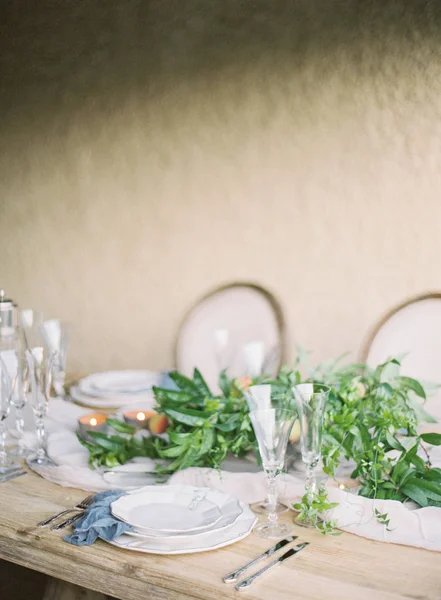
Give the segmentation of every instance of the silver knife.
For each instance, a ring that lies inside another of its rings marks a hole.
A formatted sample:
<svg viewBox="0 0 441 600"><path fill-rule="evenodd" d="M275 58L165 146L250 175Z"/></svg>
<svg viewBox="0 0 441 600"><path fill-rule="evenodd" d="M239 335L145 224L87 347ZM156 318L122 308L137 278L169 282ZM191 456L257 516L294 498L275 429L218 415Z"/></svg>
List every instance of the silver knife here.
<svg viewBox="0 0 441 600"><path fill-rule="evenodd" d="M6 475L2 477L0 477L0 483L1 483L14 479L23 475L27 474L27 471L21 470L19 471L15 471Z"/></svg>
<svg viewBox="0 0 441 600"><path fill-rule="evenodd" d="M242 591L246 589L258 578L263 574L273 567L280 564L285 560L301 551L301 550L310 543L306 542L293 547L281 556L275 560L270 563L262 569L253 575L247 578L236 584L235 589L239 591Z"/></svg>
<svg viewBox="0 0 441 600"><path fill-rule="evenodd" d="M289 536L276 544L270 548L265 552L242 567L235 571L224 576L222 580L226 583L232 583L236 581L247 569L256 564L262 560L272 555L279 550L288 544L297 539L298 536Z"/></svg>

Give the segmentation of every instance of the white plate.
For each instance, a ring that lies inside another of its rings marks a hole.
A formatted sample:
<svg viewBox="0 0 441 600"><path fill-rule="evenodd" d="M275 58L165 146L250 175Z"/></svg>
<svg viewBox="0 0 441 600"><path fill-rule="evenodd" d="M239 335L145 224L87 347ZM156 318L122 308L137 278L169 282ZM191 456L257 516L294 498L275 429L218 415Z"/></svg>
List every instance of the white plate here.
<svg viewBox="0 0 441 600"><path fill-rule="evenodd" d="M221 530L211 531L194 536L190 540L189 536L182 536L182 540L152 539L148 539L133 541L133 537L124 534L117 539L109 543L118 547L143 553L169 555L204 552L217 549L232 544L241 540L248 536L252 530L257 520L256 516L245 503L240 503L242 512L238 519L232 525Z"/></svg>
<svg viewBox="0 0 441 600"><path fill-rule="evenodd" d="M118 408L131 406L135 404L140 405L146 409L153 409L155 402L153 392L150 392L142 394L120 396L116 395L109 396L97 397L83 393L78 386L72 386L69 391L71 398L76 402L84 406L94 408Z"/></svg>
<svg viewBox="0 0 441 600"><path fill-rule="evenodd" d="M82 393L94 396L131 396L151 392L153 386L160 384L162 377L162 372L140 371L127 370L125 371L112 371L92 374L80 380L78 385Z"/></svg>
<svg viewBox="0 0 441 600"><path fill-rule="evenodd" d="M222 513L217 504L208 498L210 488L194 488L193 486L153 485L124 496L112 503L111 511L114 516L133 526L139 531L147 533L157 531L173 534L186 533L203 529L213 525L221 519Z"/></svg>
<svg viewBox="0 0 441 600"><path fill-rule="evenodd" d="M139 538L167 538L168 541L172 542L172 540L176 539L180 542L186 539L191 539L193 536L198 535L206 531L212 532L221 530L233 524L239 517L243 511L242 507L239 501L235 498L226 494L218 493L219 499L219 508L221 509L222 515L221 519L216 523L198 531L191 531L186 534L177 534L175 536L157 531L148 535L139 531L127 532L127 535Z"/></svg>

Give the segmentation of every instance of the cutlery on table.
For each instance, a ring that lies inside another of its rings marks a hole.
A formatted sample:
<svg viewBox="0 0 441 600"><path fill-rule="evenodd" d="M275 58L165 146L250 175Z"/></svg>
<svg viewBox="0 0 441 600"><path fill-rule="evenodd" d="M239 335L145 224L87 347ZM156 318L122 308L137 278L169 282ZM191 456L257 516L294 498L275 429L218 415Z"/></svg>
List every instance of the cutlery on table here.
<svg viewBox="0 0 441 600"><path fill-rule="evenodd" d="M79 503L75 506L68 509L62 511L54 515L46 520L37 523L37 526L43 527L51 523L55 520L64 515L70 512L79 511L83 511L87 508L93 503L94 495L90 495L84 499Z"/></svg>
<svg viewBox="0 0 441 600"><path fill-rule="evenodd" d="M72 524L84 516L84 509L83 511L58 524L54 525L52 525L50 529L53 531L57 531L65 528Z"/></svg>
<svg viewBox="0 0 441 600"><path fill-rule="evenodd" d="M284 561L292 556L296 555L300 551L310 543L305 542L296 546L295 546L273 561L253 575L247 578L236 584L235 589L239 591L242 591L246 589L257 579L262 575L273 567L279 565Z"/></svg>
<svg viewBox="0 0 441 600"><path fill-rule="evenodd" d="M222 580L226 583L232 583L236 581L247 569L253 566L262 560L272 555L283 547L297 539L298 536L289 536L280 541L256 558L246 564L235 571L224 576Z"/></svg>
<svg viewBox="0 0 441 600"><path fill-rule="evenodd" d="M14 479L23 475L27 474L27 471L21 470L17 470L0 477L0 483L1 483Z"/></svg>

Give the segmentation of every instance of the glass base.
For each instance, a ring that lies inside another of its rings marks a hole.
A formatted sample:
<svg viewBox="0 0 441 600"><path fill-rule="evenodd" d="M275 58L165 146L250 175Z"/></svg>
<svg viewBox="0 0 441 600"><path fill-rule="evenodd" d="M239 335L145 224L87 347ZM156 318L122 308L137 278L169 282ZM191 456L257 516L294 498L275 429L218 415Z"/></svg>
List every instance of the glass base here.
<svg viewBox="0 0 441 600"><path fill-rule="evenodd" d="M17 446L9 451L9 455L16 458L26 458L31 452L29 449L25 448L21 448Z"/></svg>
<svg viewBox="0 0 441 600"><path fill-rule="evenodd" d="M258 514L269 514L269 504L268 499L251 504L250 507L252 511ZM285 505L281 503L277 503L276 508L276 514L283 514L289 511L289 508Z"/></svg>
<svg viewBox="0 0 441 600"><path fill-rule="evenodd" d="M310 519L301 517L299 514L294 520L295 525L306 528L316 528L316 526L322 523L324 522L319 518L318 517L314 523Z"/></svg>
<svg viewBox="0 0 441 600"><path fill-rule="evenodd" d="M254 526L253 533L259 537L266 539L279 539L291 533L292 528L289 524L276 522L274 523L264 522Z"/></svg>
<svg viewBox="0 0 441 600"><path fill-rule="evenodd" d="M47 455L43 458L39 458L36 454L32 454L32 455L27 457L26 461L27 465L31 467L31 468L36 467L56 466L56 465Z"/></svg>
<svg viewBox="0 0 441 600"><path fill-rule="evenodd" d="M20 468L20 465L17 463L9 460L3 463L0 463L0 475L6 475Z"/></svg>

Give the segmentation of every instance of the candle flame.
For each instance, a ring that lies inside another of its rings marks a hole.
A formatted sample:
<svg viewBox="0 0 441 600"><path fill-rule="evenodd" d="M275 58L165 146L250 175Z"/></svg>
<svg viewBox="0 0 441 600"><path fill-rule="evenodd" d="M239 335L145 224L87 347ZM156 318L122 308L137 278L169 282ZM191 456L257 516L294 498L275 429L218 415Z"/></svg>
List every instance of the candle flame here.
<svg viewBox="0 0 441 600"><path fill-rule="evenodd" d="M96 426L97 424L97 419L95 418L91 418L90 421L90 425L92 426Z"/></svg>
<svg viewBox="0 0 441 600"><path fill-rule="evenodd" d="M347 487L342 483L340 483L338 487L339 487L339 489L343 490Z"/></svg>
<svg viewBox="0 0 441 600"><path fill-rule="evenodd" d="M146 418L146 417L145 413L141 412L140 411L137 415L137 419L141 421L145 420Z"/></svg>

